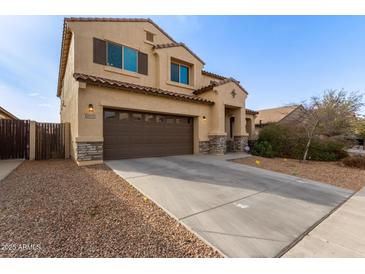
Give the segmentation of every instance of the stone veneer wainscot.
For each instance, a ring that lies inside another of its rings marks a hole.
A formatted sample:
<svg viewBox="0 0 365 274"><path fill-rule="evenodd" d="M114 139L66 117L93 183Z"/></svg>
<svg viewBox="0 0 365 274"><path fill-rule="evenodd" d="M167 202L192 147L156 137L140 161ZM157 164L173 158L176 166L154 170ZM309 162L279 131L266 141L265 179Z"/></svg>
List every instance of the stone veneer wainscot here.
<svg viewBox="0 0 365 274"><path fill-rule="evenodd" d="M226 151L226 139L227 139L226 135L209 135L209 150L210 154L221 155L223 155Z"/></svg>
<svg viewBox="0 0 365 274"><path fill-rule="evenodd" d="M243 152L248 143L248 136L234 136L234 151L237 152Z"/></svg>
<svg viewBox="0 0 365 274"><path fill-rule="evenodd" d="M103 158L103 142L77 142L77 160L79 161L83 161L102 160Z"/></svg>

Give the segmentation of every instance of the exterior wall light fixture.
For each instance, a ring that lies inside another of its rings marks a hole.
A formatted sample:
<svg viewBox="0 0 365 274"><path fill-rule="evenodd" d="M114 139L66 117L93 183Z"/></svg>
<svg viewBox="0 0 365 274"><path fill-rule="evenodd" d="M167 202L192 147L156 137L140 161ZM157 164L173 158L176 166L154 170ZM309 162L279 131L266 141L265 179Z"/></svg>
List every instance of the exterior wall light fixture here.
<svg viewBox="0 0 365 274"><path fill-rule="evenodd" d="M204 116L201 118L205 121L207 119L206 116Z"/></svg>
<svg viewBox="0 0 365 274"><path fill-rule="evenodd" d="M89 104L88 106L88 110L90 113L94 112L94 108L93 104Z"/></svg>

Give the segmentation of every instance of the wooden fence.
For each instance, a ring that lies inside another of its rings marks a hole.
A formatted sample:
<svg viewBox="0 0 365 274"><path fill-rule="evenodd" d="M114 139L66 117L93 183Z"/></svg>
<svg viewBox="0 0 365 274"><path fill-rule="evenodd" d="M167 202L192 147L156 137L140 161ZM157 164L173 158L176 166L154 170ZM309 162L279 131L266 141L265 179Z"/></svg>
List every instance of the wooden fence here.
<svg viewBox="0 0 365 274"><path fill-rule="evenodd" d="M69 158L69 141L70 127L69 123L38 123L34 121L24 120L8 120L0 119L0 159L24 159L37 160L60 159Z"/></svg>
<svg viewBox="0 0 365 274"><path fill-rule="evenodd" d="M55 123L36 123L35 132L35 160L43 160L65 158L65 124Z"/></svg>
<svg viewBox="0 0 365 274"><path fill-rule="evenodd" d="M0 159L29 159L29 143L30 121L28 120L14 120L0 119Z"/></svg>

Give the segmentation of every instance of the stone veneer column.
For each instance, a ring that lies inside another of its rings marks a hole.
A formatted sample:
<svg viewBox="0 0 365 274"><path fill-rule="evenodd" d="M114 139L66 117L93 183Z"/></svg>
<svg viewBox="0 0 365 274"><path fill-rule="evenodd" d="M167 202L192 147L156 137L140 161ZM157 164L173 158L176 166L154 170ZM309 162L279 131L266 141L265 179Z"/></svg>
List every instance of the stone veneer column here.
<svg viewBox="0 0 365 274"><path fill-rule="evenodd" d="M234 136L234 151L237 152L243 152L245 147L248 143L248 136L244 135L246 136Z"/></svg>
<svg viewBox="0 0 365 274"><path fill-rule="evenodd" d="M87 161L102 160L103 158L103 142L77 142L77 161Z"/></svg>
<svg viewBox="0 0 365 274"><path fill-rule="evenodd" d="M209 150L210 154L221 155L223 155L226 151L226 139L227 139L226 135L209 135Z"/></svg>
<svg viewBox="0 0 365 274"><path fill-rule="evenodd" d="M204 154L208 154L209 152L209 146L210 142L208 141L199 141L199 153Z"/></svg>

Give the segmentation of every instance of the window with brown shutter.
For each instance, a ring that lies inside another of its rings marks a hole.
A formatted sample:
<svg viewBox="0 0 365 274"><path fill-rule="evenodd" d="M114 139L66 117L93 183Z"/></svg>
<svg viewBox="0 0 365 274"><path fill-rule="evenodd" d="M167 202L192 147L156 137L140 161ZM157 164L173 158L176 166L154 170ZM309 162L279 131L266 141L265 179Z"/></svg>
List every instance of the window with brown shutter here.
<svg viewBox="0 0 365 274"><path fill-rule="evenodd" d="M144 53L140 52L138 52L138 73L146 75L148 74L148 55Z"/></svg>
<svg viewBox="0 0 365 274"><path fill-rule="evenodd" d="M95 38L93 38L93 62L99 64L105 65L106 63L106 42L103 40Z"/></svg>

